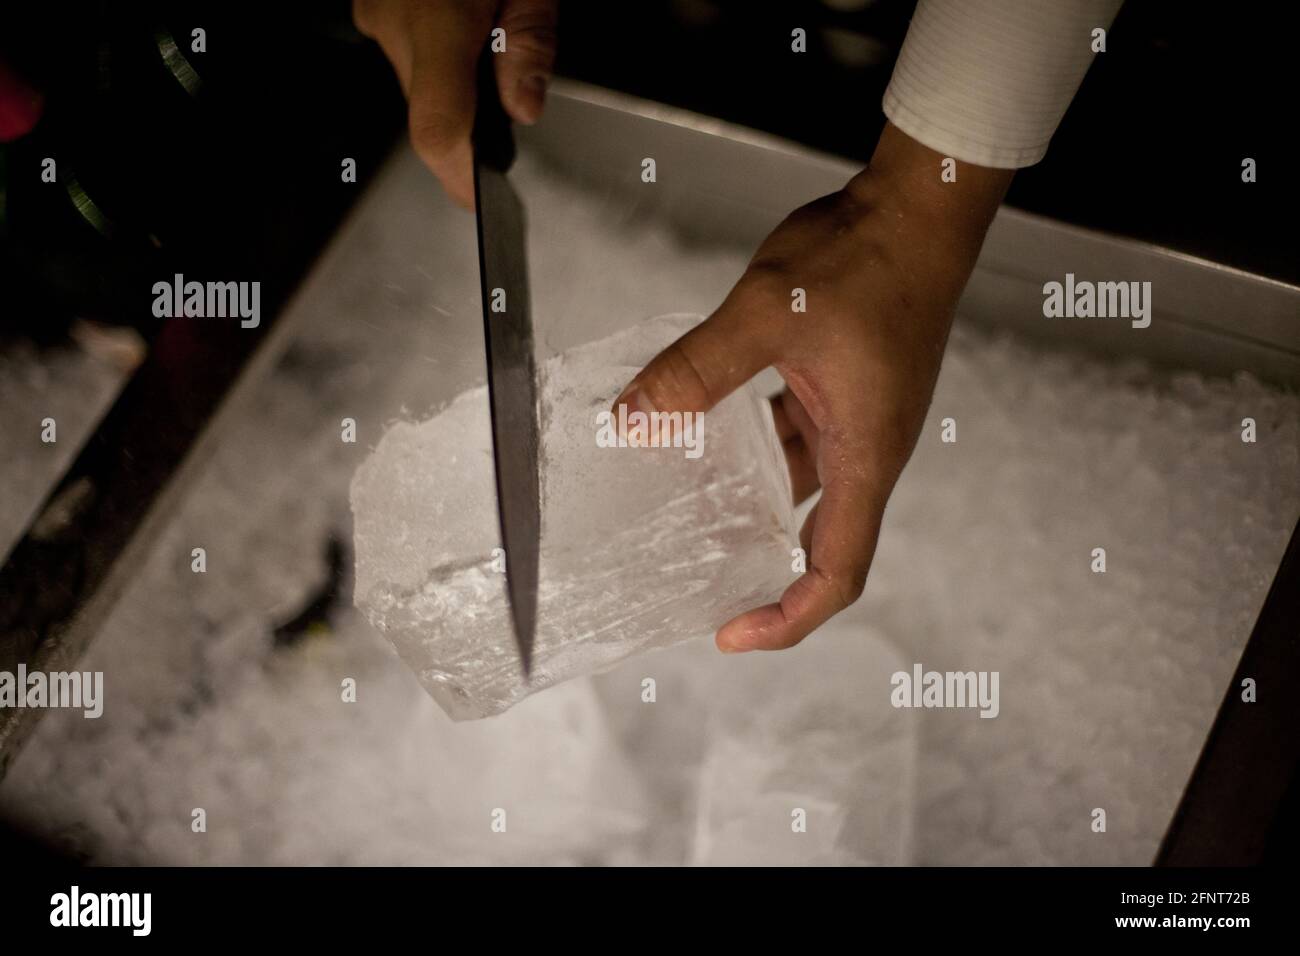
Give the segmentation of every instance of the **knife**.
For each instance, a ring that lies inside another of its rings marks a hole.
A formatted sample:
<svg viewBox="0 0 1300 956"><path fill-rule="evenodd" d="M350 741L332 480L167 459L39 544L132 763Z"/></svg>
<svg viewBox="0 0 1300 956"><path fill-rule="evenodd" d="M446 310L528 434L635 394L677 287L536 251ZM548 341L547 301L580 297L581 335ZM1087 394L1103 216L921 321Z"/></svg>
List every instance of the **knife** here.
<svg viewBox="0 0 1300 956"><path fill-rule="evenodd" d="M506 175L516 156L509 118L500 104L491 49L485 49L478 63L477 104L473 133L474 175L479 261L498 512L502 544L506 557L506 582L515 639L526 679L530 676L536 624L540 534L539 453L538 401L527 272L524 209Z"/></svg>

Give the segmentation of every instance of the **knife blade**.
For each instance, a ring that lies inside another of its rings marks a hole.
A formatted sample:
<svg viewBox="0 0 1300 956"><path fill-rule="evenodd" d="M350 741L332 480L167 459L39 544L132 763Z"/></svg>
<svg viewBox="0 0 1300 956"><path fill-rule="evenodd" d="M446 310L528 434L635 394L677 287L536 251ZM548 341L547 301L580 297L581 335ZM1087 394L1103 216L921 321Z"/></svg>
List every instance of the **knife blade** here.
<svg viewBox="0 0 1300 956"><path fill-rule="evenodd" d="M537 412L537 389L527 269L524 208L506 175L514 160L515 150L509 119L501 105L494 72L493 53L488 49L479 57L478 98L473 135L475 197L480 274L499 524L506 565L506 581L514 634L525 678L530 677L536 624L540 537L539 449L540 439Z"/></svg>

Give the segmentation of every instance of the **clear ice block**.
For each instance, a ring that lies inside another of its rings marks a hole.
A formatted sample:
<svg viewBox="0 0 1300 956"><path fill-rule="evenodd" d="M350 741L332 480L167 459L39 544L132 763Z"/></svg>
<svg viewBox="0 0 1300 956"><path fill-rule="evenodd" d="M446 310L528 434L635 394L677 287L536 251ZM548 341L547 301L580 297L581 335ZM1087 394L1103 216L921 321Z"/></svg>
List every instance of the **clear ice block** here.
<svg viewBox="0 0 1300 956"><path fill-rule="evenodd" d="M500 548L486 390L471 389L425 423L394 423L354 478L351 491L356 553L356 603L375 627L386 635L435 700L454 719L474 719L503 711L524 697L562 680L607 669L632 654L708 635L737 613L776 599L793 577L791 551L798 545L786 468L766 400L749 384L705 414L701 455L691 458L683 448L599 447L596 420L645 362L699 319L667 315L560 354L543 365L541 395L543 516L538 619L533 674L525 683L513 639L503 574L494 568L493 550Z"/></svg>

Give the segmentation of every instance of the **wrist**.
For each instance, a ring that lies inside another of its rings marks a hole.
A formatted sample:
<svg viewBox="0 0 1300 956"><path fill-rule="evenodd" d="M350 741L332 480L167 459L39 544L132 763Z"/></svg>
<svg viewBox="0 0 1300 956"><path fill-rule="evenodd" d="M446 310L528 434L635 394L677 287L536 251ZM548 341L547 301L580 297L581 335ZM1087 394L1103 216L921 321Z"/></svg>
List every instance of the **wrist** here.
<svg viewBox="0 0 1300 956"><path fill-rule="evenodd" d="M979 166L950 158L922 144L887 122L868 166L851 180L845 190L871 211L894 221L901 238L923 242L928 255L948 253L969 270L977 257L985 235L1016 171Z"/></svg>

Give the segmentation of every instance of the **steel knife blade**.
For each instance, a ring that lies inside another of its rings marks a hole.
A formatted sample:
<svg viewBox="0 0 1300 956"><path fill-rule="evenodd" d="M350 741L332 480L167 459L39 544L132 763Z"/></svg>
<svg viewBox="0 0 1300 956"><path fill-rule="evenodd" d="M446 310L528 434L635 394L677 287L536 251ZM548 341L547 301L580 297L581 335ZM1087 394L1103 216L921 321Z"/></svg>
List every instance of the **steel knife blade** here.
<svg viewBox="0 0 1300 956"><path fill-rule="evenodd" d="M480 274L499 524L506 565L506 581L514 633L525 677L531 673L537 612L540 538L539 433L534 345L527 267L524 207L506 175L516 155L509 119L501 106L494 72L493 53L486 49L479 60L478 97L473 135L475 197Z"/></svg>

